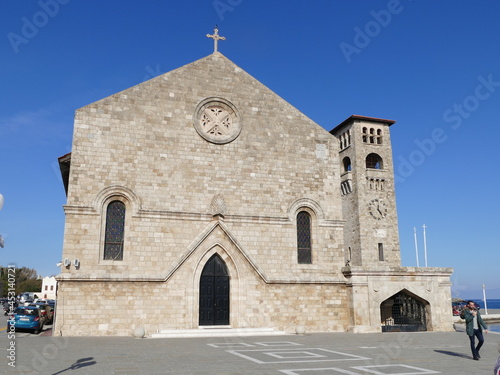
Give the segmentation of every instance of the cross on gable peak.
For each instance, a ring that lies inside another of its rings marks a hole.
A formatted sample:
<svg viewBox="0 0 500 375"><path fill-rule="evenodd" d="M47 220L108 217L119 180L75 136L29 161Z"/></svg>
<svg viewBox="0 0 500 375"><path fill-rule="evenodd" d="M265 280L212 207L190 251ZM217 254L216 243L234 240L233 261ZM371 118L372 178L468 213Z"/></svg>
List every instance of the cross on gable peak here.
<svg viewBox="0 0 500 375"><path fill-rule="evenodd" d="M223 36L219 36L218 31L218 27L219 26L215 25L214 32L214 34L206 34L207 39L208 38L212 38L214 41L214 53L217 52L218 52L218 40L223 40L227 39Z"/></svg>

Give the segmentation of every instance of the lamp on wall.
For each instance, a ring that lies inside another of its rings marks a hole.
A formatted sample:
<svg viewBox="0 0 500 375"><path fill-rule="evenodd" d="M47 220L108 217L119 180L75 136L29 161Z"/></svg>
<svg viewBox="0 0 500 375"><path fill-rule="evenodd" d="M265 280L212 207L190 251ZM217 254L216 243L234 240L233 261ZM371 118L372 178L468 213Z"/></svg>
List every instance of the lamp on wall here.
<svg viewBox="0 0 500 375"><path fill-rule="evenodd" d="M63 261L56 263L56 267L66 266L68 269L72 262L77 269L78 268L80 267L80 260L76 258L73 261L73 263L69 258L65 258Z"/></svg>

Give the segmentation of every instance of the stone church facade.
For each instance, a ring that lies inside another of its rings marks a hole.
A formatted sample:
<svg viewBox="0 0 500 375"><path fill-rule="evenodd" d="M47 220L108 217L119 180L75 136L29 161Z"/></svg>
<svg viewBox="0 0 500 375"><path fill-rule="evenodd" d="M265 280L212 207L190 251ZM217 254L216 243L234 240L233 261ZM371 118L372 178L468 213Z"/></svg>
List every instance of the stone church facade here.
<svg viewBox="0 0 500 375"><path fill-rule="evenodd" d="M163 329L195 329L214 326L233 328L269 328L291 332L302 326L309 332L418 330L451 331L450 285L451 268L401 268L390 132L393 121L353 115L329 132L296 109L221 54L216 52L206 57L77 110L75 118L72 152L59 159L67 196L62 272L58 277L58 314L54 329L54 335L129 335L139 327L149 335Z"/></svg>

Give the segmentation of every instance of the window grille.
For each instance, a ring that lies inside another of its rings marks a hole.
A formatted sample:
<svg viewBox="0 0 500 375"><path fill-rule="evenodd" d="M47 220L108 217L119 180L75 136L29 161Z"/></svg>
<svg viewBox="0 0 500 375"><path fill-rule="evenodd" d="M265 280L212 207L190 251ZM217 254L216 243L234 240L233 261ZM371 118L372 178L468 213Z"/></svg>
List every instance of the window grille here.
<svg viewBox="0 0 500 375"><path fill-rule="evenodd" d="M104 250L104 260L123 260L123 247L124 237L125 215L125 204L120 201L113 201L108 205L106 215L105 241Z"/></svg>
<svg viewBox="0 0 500 375"><path fill-rule="evenodd" d="M310 214L304 211L300 211L297 216L297 233L298 255L298 264L312 264L311 243L311 219Z"/></svg>

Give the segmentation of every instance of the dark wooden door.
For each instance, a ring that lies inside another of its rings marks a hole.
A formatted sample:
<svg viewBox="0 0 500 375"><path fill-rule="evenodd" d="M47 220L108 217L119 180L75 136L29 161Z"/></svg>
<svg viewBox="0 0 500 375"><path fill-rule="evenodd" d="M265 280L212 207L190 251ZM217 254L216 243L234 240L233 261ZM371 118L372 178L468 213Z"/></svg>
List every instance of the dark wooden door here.
<svg viewBox="0 0 500 375"><path fill-rule="evenodd" d="M199 325L229 325L229 316L230 306L229 293L230 289L229 276L224 261L216 254L209 259L203 270L200 281L199 321Z"/></svg>

